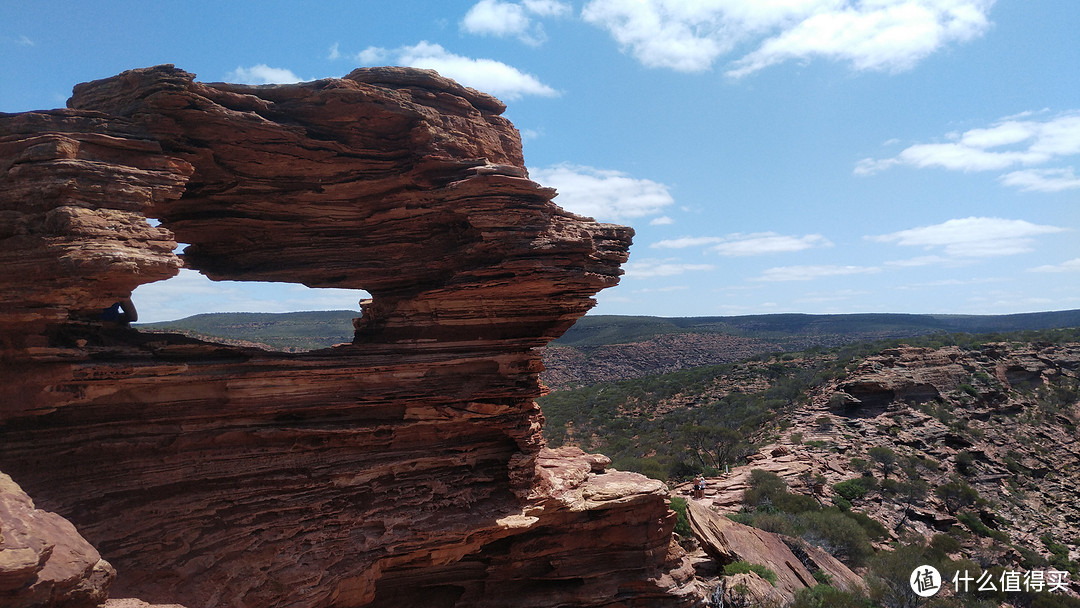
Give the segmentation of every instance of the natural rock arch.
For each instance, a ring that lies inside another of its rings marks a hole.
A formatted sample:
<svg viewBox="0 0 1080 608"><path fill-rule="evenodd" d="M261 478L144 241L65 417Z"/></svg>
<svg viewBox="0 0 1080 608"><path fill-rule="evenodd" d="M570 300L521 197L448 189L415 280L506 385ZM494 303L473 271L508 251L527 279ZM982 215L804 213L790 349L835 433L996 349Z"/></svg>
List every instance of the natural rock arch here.
<svg viewBox="0 0 1080 608"><path fill-rule="evenodd" d="M409 598L439 606L566 605L678 606L696 601L692 572L670 536L674 522L662 483L604 469L606 458L542 449L538 350L593 306L592 294L617 282L633 231L569 214L550 202L555 192L527 179L518 137L497 100L426 71L392 68L358 70L343 79L260 87L201 82L171 66L159 66L77 86L68 110L1 116L0 260L28 270L0 290L7 312L0 315L0 465L43 507L65 515L117 568L119 593L198 605L325 606L398 605ZM177 271L175 240L191 243L184 262L215 279L284 281L367 290L373 297L352 345L294 356L128 332L108 336L72 321L72 310L101 308L142 284Z"/></svg>

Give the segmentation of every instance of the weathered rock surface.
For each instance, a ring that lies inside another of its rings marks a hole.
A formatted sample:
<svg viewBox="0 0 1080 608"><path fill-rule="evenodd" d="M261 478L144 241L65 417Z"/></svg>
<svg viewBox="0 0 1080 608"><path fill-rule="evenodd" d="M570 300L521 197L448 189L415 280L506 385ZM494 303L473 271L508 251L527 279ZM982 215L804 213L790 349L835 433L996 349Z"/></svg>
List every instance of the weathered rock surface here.
<svg viewBox="0 0 1080 608"><path fill-rule="evenodd" d="M104 602L116 572L77 531L72 524L56 514L37 509L28 495L7 475L0 473L0 604L7 608L58 606L74 608L91 608Z"/></svg>
<svg viewBox="0 0 1080 608"><path fill-rule="evenodd" d="M726 580L727 587L732 589L740 582L747 586L749 594L760 602L790 602L798 591L818 584L807 564L829 575L835 586L847 590L862 589L861 578L826 552L802 541L761 530L735 522L694 501L688 501L688 517L695 537L709 556L722 565L743 561L768 567L776 574L776 581L770 586L760 585L758 576L736 575L735 580ZM793 547L802 554L797 556Z"/></svg>
<svg viewBox="0 0 1080 608"><path fill-rule="evenodd" d="M1030 567L1017 549L1051 558L1043 538L1052 538L1077 556L1076 532L1080 516L1075 490L1080 483L1080 445L1076 434L1080 421L1080 344L995 343L973 348L895 348L866 358L846 374L826 382L790 415L793 426L749 459L749 463L708 481L706 497L687 501L726 513L740 509L751 470L760 469L780 475L791 492L811 494L807 480L815 480L814 493L828 502L834 497L834 484L869 473L884 487L884 472L869 454L872 447L887 447L902 466L892 470L890 481L907 480L909 475L927 483L925 492L908 500L903 494L879 488L851 501L853 508L884 524L892 540L945 533L962 538L961 556L1016 569ZM976 533L949 511L934 488L960 480L974 488L983 501L965 509L986 527ZM837 393L859 394L859 401L837 400ZM686 496L690 492L688 484L674 489ZM1080 594L1080 584L1071 589Z"/></svg>
<svg viewBox="0 0 1080 608"><path fill-rule="evenodd" d="M689 606L699 598L688 560L672 542L673 519L662 486L638 475L603 471L606 460L575 451L543 451L539 349L593 305L592 294L617 282L633 231L569 214L550 201L556 193L527 179L518 136L495 100L426 71L400 69L357 70L344 79L261 87L198 83L186 72L164 65L78 86L67 111L0 116L0 181L0 254L41 266L33 278L4 278L0 291L6 306L0 314L0 463L42 507L64 515L119 571L112 594L190 606ZM139 284L172 275L182 261L170 252L175 241L189 243L182 262L216 279L292 281L312 286L366 289L374 300L364 305L354 344L297 355L202 343L188 338L110 328L86 315ZM91 182L68 160L70 147L93 170ZM46 221L55 208L80 221ZM34 153L38 137L53 143Z"/></svg>
<svg viewBox="0 0 1080 608"><path fill-rule="evenodd" d="M175 276L182 263L171 251L177 246L168 230L147 224L145 213L155 204L178 199L192 167L183 161L163 155L159 144L148 137L147 132L128 121L89 111L55 110L0 116L0 264L4 269L4 287L0 292L0 329L4 340L31 340L0 344L0 355L44 346L40 337L46 326L66 322L70 313L105 308L141 284Z"/></svg>

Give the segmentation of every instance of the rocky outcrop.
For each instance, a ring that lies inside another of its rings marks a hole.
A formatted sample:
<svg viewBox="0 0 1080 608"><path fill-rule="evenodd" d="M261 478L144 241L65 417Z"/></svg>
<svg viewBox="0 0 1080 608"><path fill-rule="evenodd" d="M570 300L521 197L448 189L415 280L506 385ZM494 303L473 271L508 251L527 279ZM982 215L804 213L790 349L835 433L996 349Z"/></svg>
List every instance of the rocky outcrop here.
<svg viewBox="0 0 1080 608"><path fill-rule="evenodd" d="M578 452L543 450L539 349L593 305L592 294L617 282L633 231L569 214L552 203L553 191L527 179L516 130L501 115L502 103L429 72L403 69L359 69L343 79L259 87L195 82L192 75L165 65L78 86L66 111L1 116L0 255L39 269L0 283L0 331L0 464L41 506L68 518L119 572L112 594L190 606L688 606L699 598L688 561L671 539L674 523L663 488L639 475L604 471L605 460ZM312 286L368 290L353 344L301 354L275 353L107 326L93 313L143 283L172 275L182 263L215 279L291 281ZM190 244L181 257L171 253L176 241Z"/></svg>
<svg viewBox="0 0 1080 608"><path fill-rule="evenodd" d="M778 474L792 491L843 504L883 524L889 540L908 542L920 536L927 542L940 533L962 540L956 556L1019 570L1037 567L1040 559L1053 559L1050 540L1072 559L1077 555L1076 532L1080 514L1075 497L1080 478L1080 447L1076 433L1080 420L1080 345L1012 342L968 347L917 348L904 346L863 358L855 367L815 388L808 403L797 405L789 415L791 426L742 465L719 477L709 479L705 499L687 499L694 507L729 512L739 511L752 469ZM960 510L948 508L939 487L961 483L971 487L980 497ZM839 502L835 484L865 476L874 478L865 494ZM896 458L888 477L870 450L884 448ZM915 494L905 494L899 483L925 483ZM837 399L837 395L860 395L857 401ZM785 561L769 562L761 558L773 570ZM675 488L688 496L689 486Z"/></svg>
<svg viewBox="0 0 1080 608"><path fill-rule="evenodd" d="M177 246L170 231L146 223L147 213L152 206L179 198L192 168L184 161L162 154L160 145L130 121L86 111L58 110L0 116L0 264L5 270L0 300L0 356L9 359L28 353L46 355L45 327L66 323L73 312L106 308L141 284L175 276L182 263L171 251Z"/></svg>
<svg viewBox="0 0 1080 608"><path fill-rule="evenodd" d="M10 608L45 606L62 606L74 608L92 608L106 600L109 587L115 577L115 571L75 529L72 524L56 514L37 509L32 501L10 477L0 473L0 605Z"/></svg>
<svg viewBox="0 0 1080 608"><path fill-rule="evenodd" d="M799 590L816 586L815 572L825 573L834 586L846 590L856 591L864 588L861 578L828 553L803 541L758 529L732 521L695 501L688 501L688 518L695 537L707 554L722 566L740 561L767 567L775 574L775 580L769 584L754 573L738 574L724 578L724 587L730 599L737 595L750 595L756 603L790 603ZM740 583L747 589L738 594L735 589Z"/></svg>

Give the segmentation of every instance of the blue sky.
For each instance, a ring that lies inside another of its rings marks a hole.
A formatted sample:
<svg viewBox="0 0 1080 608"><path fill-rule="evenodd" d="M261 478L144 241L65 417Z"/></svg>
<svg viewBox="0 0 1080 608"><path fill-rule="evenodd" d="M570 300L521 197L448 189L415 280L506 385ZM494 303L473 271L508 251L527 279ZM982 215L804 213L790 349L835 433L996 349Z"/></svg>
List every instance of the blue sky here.
<svg viewBox="0 0 1080 608"><path fill-rule="evenodd" d="M424 66L501 98L524 139L525 157L533 180L560 189L559 203L572 211L635 227L637 235L621 286L600 293L595 313L676 316L774 313L892 312L994 314L1080 308L1080 29L1080 3L1073 0L548 0L440 2L1 2L0 7L0 112L62 107L73 85L138 67L171 62L206 81L285 82L340 76L363 64ZM189 271L175 280L140 287L134 296L144 319L152 321L211 311L354 308L358 293L280 285L213 283Z"/></svg>

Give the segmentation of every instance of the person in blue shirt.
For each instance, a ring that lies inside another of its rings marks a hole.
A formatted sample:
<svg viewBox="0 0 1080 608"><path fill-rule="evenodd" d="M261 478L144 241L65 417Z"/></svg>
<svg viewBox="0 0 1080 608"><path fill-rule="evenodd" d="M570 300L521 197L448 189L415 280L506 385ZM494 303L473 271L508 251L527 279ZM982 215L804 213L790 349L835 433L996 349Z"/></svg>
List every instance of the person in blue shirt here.
<svg viewBox="0 0 1080 608"><path fill-rule="evenodd" d="M130 326L130 323L137 321L138 317L137 311L130 297L120 300L109 307L102 310L101 320L124 327Z"/></svg>

